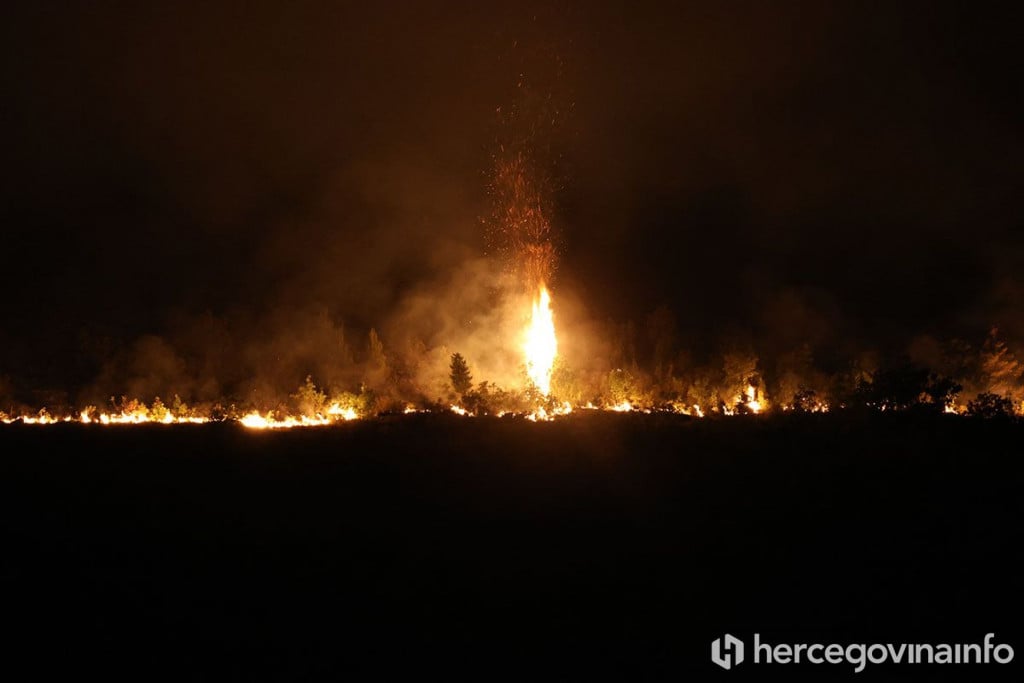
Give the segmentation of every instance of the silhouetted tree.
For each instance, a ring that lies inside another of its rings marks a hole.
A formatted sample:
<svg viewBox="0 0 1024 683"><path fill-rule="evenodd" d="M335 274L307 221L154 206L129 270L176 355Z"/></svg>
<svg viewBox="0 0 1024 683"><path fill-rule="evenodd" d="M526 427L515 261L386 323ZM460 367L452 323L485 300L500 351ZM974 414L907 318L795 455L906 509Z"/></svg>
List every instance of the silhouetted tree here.
<svg viewBox="0 0 1024 683"><path fill-rule="evenodd" d="M930 400L929 406L934 410L942 412L947 405L952 404L957 396L962 390L962 385L947 377L942 376L936 373L932 373L929 377L928 382L925 388L925 393Z"/></svg>
<svg viewBox="0 0 1024 683"><path fill-rule="evenodd" d="M801 412L813 412L818 406L817 395L814 390L800 387L794 395L792 405L794 411Z"/></svg>
<svg viewBox="0 0 1024 683"><path fill-rule="evenodd" d="M857 399L864 405L879 410L905 410L913 408L931 411L941 411L952 402L962 389L961 385L953 380L908 362L877 371L872 375L872 381L861 380L856 391Z"/></svg>
<svg viewBox="0 0 1024 683"><path fill-rule="evenodd" d="M456 352L452 354L450 365L450 377L451 383L456 392L462 395L470 391L472 387L472 376L469 370L467 362L461 354Z"/></svg>
<svg viewBox="0 0 1024 683"><path fill-rule="evenodd" d="M908 362L875 372L870 382L861 380L857 389L858 399L868 406L878 410L903 410L919 404L923 396L927 396L929 373L927 369L917 367L909 363Z"/></svg>
<svg viewBox="0 0 1024 683"><path fill-rule="evenodd" d="M1013 414L1013 403L1009 398L992 393L986 392L980 394L973 400L968 402L967 413L970 416L988 419L999 418L1010 418Z"/></svg>

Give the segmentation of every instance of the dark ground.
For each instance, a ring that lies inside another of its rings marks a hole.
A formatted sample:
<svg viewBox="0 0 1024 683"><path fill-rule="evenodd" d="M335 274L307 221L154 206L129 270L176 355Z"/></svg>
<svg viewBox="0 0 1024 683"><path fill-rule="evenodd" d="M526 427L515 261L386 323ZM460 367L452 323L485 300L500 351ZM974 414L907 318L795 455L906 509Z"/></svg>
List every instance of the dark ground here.
<svg viewBox="0 0 1024 683"><path fill-rule="evenodd" d="M709 643L724 632L779 642L980 642L987 631L1016 647L1017 659L1007 666L871 666L857 678L980 680L982 673L1020 680L1021 636L1023 425L940 417L793 416L709 420L591 413L549 424L419 415L328 428L269 433L223 424L195 427L1 426L0 433L0 596L6 629L1 653L9 671L25 663L39 676L55 669L145 680L167 676L177 680L338 679L349 673L392 679L725 680L770 674L819 680L853 676L851 666L750 667L721 671L709 663Z"/></svg>

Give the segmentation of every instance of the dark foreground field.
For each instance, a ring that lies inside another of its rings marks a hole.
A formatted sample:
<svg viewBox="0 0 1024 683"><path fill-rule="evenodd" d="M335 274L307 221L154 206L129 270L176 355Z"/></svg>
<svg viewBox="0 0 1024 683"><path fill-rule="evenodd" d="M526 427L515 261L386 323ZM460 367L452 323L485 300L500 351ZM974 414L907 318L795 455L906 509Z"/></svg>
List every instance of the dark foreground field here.
<svg viewBox="0 0 1024 683"><path fill-rule="evenodd" d="M989 631L1024 655L1021 621L1024 426L942 418L859 419L830 417L706 420L592 413L550 424L423 415L283 433L251 432L235 425L168 427L10 426L0 429L0 596L6 631L0 646L4 668L28 663L39 677L52 669L146 680L166 676L184 680L368 678L435 679L675 680L780 675L818 680L853 675L846 665L718 669L709 662L709 643L724 632L780 642L979 642ZM857 677L977 680L984 673L1019 680L1020 662L1008 666L870 667Z"/></svg>

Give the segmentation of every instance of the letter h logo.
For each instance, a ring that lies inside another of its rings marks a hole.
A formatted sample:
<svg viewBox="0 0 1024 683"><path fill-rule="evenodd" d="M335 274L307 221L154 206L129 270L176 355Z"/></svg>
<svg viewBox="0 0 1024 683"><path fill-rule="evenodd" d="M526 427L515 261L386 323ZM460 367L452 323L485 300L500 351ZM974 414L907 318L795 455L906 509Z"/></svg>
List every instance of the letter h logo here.
<svg viewBox="0 0 1024 683"><path fill-rule="evenodd" d="M729 670L733 665L737 665L743 662L744 658L744 643L730 634L724 634L724 636L713 641L711 645L711 658L713 662L724 669Z"/></svg>

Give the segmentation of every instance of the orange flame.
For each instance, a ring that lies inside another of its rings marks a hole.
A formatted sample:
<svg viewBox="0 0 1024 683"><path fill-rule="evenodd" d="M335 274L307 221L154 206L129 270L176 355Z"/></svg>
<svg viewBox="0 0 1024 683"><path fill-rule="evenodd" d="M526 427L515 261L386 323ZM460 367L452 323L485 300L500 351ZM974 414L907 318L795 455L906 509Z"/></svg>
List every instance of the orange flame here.
<svg viewBox="0 0 1024 683"><path fill-rule="evenodd" d="M541 284L537 298L533 302L531 319L525 333L524 352L528 376L532 382L544 396L549 395L554 362L557 355L557 342L552 312L550 304L550 294L545 286Z"/></svg>

